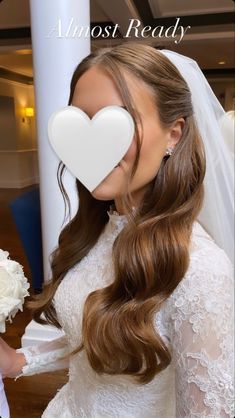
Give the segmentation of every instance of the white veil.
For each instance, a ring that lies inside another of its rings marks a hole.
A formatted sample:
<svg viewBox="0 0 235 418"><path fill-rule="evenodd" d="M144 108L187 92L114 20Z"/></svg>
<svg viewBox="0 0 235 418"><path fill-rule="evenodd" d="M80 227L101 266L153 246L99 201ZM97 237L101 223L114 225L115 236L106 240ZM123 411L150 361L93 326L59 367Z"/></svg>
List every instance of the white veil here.
<svg viewBox="0 0 235 418"><path fill-rule="evenodd" d="M167 50L160 50L177 68L188 85L191 93L194 115L200 134L204 144L206 155L206 173L204 181L205 193L204 203L201 211L198 217L198 220L215 241L220 248L224 249L233 264L234 262L234 175L233 158L227 147L221 131L220 122L221 117L225 114L225 111L219 102L202 72L196 61L173 51Z"/></svg>

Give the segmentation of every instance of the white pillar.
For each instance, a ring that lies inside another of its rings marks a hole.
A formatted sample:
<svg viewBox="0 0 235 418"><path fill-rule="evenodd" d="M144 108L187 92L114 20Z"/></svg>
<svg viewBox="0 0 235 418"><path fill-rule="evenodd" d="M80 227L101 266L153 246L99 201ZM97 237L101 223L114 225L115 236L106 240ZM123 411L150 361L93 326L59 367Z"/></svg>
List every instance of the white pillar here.
<svg viewBox="0 0 235 418"><path fill-rule="evenodd" d="M36 104L36 114L39 161L40 194L41 204L42 230L44 269L44 279L48 280L50 276L49 256L57 244L64 216L64 205L60 190L57 183L56 173L59 161L48 141L47 130L48 119L53 112L68 104L70 82L74 70L77 65L90 51L90 37L76 35L75 26L90 26L90 17L89 0L30 0L32 45L33 52L34 81ZM73 214L77 207L77 201L75 191L75 178L67 172L64 182L70 198ZM28 326L22 341L23 345L27 345L27 335L36 333ZM36 328L36 324L31 323L30 326Z"/></svg>
<svg viewBox="0 0 235 418"><path fill-rule="evenodd" d="M44 263L44 279L48 280L50 273L48 257L57 244L58 237L62 224L64 212L63 200L57 183L56 172L59 160L52 149L48 140L47 131L48 120L51 114L68 103L70 81L75 68L82 58L90 53L90 37L83 37L73 36L72 30L68 30L72 23L81 26L89 26L90 22L89 7L89 0L30 0L31 14L31 27L33 54L34 80L36 103L37 128L38 140L41 207ZM71 175L67 175L66 183L71 199L75 202L74 185L74 179Z"/></svg>

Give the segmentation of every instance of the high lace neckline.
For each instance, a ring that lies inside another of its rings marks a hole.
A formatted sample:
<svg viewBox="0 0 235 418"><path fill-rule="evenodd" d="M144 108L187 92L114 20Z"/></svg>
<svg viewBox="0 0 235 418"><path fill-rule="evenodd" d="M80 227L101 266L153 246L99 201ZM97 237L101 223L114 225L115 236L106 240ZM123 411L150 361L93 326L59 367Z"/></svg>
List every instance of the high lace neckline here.
<svg viewBox="0 0 235 418"><path fill-rule="evenodd" d="M126 214L120 214L114 209L114 205L111 204L109 210L107 212L110 217L112 217L112 216L124 219L125 218L126 220L127 216ZM133 211L134 211L134 209L136 208L132 207Z"/></svg>
<svg viewBox="0 0 235 418"><path fill-rule="evenodd" d="M107 213L109 217L109 224L113 225L117 227L121 227L125 225L128 221L127 216L126 214L120 214L114 209L114 205L112 204L107 212ZM193 224L192 233L194 235L199 235L213 240L213 239L199 222L198 220L195 220ZM132 207L133 212L134 212L136 208Z"/></svg>
<svg viewBox="0 0 235 418"><path fill-rule="evenodd" d="M113 205L110 205L110 207L108 211L107 210L108 217L109 215L109 220L108 224L117 227L121 227L125 225L128 221L127 219L127 215L125 214L120 214L115 210Z"/></svg>

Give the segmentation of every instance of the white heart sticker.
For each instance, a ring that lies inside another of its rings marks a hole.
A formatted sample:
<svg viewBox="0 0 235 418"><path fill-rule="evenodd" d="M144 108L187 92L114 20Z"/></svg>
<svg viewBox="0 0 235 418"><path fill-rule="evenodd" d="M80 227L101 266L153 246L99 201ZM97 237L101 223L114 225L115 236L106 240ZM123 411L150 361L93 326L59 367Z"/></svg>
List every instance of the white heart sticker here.
<svg viewBox="0 0 235 418"><path fill-rule="evenodd" d="M48 124L48 134L50 142L55 152L75 177L79 179L90 192L94 190L98 185L112 170L120 161L127 151L131 144L134 134L134 122L132 116L124 109L118 106L109 106L105 107L96 113L91 120L87 114L77 107L69 105L55 112L50 116Z"/></svg>

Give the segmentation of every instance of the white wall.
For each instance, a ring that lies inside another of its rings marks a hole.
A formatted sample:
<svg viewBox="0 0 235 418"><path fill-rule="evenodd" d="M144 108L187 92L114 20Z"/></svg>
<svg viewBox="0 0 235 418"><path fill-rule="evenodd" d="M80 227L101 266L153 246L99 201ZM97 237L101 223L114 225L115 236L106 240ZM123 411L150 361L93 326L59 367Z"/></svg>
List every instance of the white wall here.
<svg viewBox="0 0 235 418"><path fill-rule="evenodd" d="M0 188L21 188L29 186L33 184L39 183L38 166L38 154L36 149L32 150L26 150L4 151L0 150Z"/></svg>
<svg viewBox="0 0 235 418"><path fill-rule="evenodd" d="M14 97L4 95L0 95L0 140L1 148L8 150L12 149L13 150L17 148L16 139L17 138L16 131L15 109L14 102Z"/></svg>
<svg viewBox="0 0 235 418"><path fill-rule="evenodd" d="M13 133L11 131L11 139L9 136L9 143L6 138L6 133L2 131L0 138L0 188L19 188L28 186L32 184L38 183L38 169L37 144L35 118L24 119L23 109L26 107L31 107L35 108L34 95L34 87L31 85L24 84L5 79L0 79L0 96L6 96L14 98L15 127L15 138L12 138Z"/></svg>

